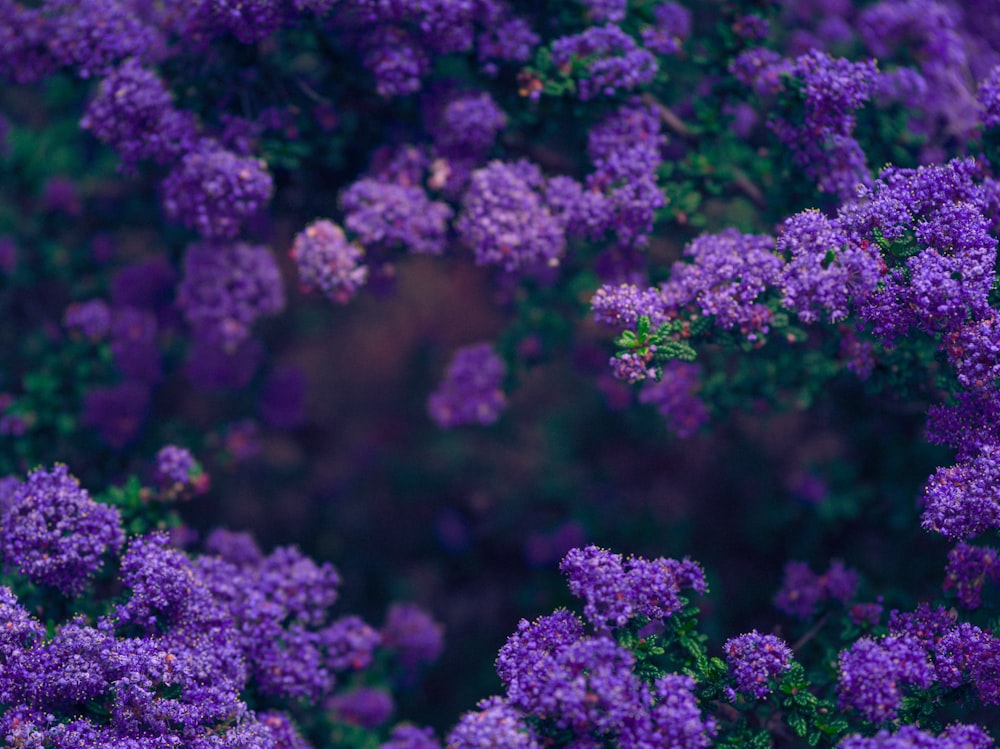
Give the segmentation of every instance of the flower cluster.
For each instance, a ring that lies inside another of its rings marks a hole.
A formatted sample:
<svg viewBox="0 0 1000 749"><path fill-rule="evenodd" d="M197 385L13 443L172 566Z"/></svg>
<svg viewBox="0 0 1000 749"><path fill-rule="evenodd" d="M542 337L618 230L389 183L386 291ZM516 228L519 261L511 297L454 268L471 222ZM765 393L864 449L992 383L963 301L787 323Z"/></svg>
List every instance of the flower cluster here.
<svg viewBox="0 0 1000 749"><path fill-rule="evenodd" d="M454 355L447 369L445 377L439 386L428 398L427 406L430 416L438 425L447 428L468 424L491 424L498 419L506 404L502 383L505 373L504 363L488 343L479 343L460 348Z"/></svg>

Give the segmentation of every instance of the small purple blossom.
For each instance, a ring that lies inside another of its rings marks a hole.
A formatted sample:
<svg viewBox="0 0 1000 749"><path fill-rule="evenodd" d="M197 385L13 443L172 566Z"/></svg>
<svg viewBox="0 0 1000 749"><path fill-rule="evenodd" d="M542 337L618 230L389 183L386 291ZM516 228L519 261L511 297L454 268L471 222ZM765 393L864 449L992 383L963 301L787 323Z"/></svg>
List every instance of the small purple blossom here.
<svg viewBox="0 0 1000 749"><path fill-rule="evenodd" d="M982 604L981 593L987 579L996 584L1000 584L1000 556L995 548L973 546L962 542L949 552L945 578L942 588L945 592L953 591L963 606L971 610L979 608Z"/></svg>
<svg viewBox="0 0 1000 749"><path fill-rule="evenodd" d="M198 336L216 341L228 350L232 350L249 336L251 326L259 317L276 314L283 309L285 302L282 278L273 254L266 247L239 242L233 244L202 242L189 245L184 255L184 275L177 289L177 304Z"/></svg>
<svg viewBox="0 0 1000 749"><path fill-rule="evenodd" d="M754 699L762 699L772 692L771 680L776 679L791 668L792 651L785 642L773 635L762 635L755 630L751 632L728 640L723 647L728 665L730 669L738 691Z"/></svg>
<svg viewBox="0 0 1000 749"><path fill-rule="evenodd" d="M444 649L443 626L437 622L424 610L415 604L395 603L390 606L384 623L380 631L382 643L386 648L395 650L400 662L409 667L435 661Z"/></svg>
<svg viewBox="0 0 1000 749"><path fill-rule="evenodd" d="M660 55L673 55L679 52L684 41L690 33L691 25L691 12L678 2L664 2L656 6L653 10L653 26L645 28L641 31L641 37L646 48Z"/></svg>
<svg viewBox="0 0 1000 749"><path fill-rule="evenodd" d="M463 347L456 351L449 364L444 378L435 391L429 396L427 404L429 414L433 421L444 429L469 424L489 425L497 421L506 404L502 383L505 373L505 364L489 343L480 343Z"/></svg>
<svg viewBox="0 0 1000 749"><path fill-rule="evenodd" d="M701 387L701 367L695 363L675 360L671 360L663 366L659 381L647 381L639 394L639 402L654 406L665 419L668 427L683 440L696 434L701 427L708 423L710 416L704 401L696 393Z"/></svg>
<svg viewBox="0 0 1000 749"><path fill-rule="evenodd" d="M682 561L662 558L651 560L633 556L626 560L620 555L592 546L581 549L571 549L563 559L559 569L566 575L570 592L585 600L584 615L594 627L603 630L622 627L634 616L641 615L653 619L661 619L671 616L682 608L681 590L687 588L703 594L707 588L701 568L695 563L686 559Z"/></svg>
<svg viewBox="0 0 1000 749"><path fill-rule="evenodd" d="M258 216L272 198L273 182L264 161L238 155L207 141L185 156L163 182L163 206L167 216L198 232L205 238L233 239L238 235L247 221Z"/></svg>
<svg viewBox="0 0 1000 749"><path fill-rule="evenodd" d="M1000 127L1000 65L996 65L979 85L977 96L977 100L981 109L981 120L985 128L993 128Z"/></svg>
<svg viewBox="0 0 1000 749"><path fill-rule="evenodd" d="M540 749L533 732L520 713L500 697L493 697L479 702L476 711L466 713L448 735L446 742L447 749Z"/></svg>
<svg viewBox="0 0 1000 749"><path fill-rule="evenodd" d="M366 247L401 247L418 254L440 254L444 251L448 224L453 212L445 203L430 200L422 187L396 184L369 179L361 179L340 194L340 203L345 213L344 226L357 236L359 242Z"/></svg>
<svg viewBox="0 0 1000 749"><path fill-rule="evenodd" d="M654 330L666 320L663 298L659 289L653 288L641 289L633 284L621 284L617 286L605 284L596 291L591 300L591 306L596 321L613 327L619 330L634 328L639 316L650 317L650 326Z"/></svg>
<svg viewBox="0 0 1000 749"><path fill-rule="evenodd" d="M342 229L328 220L317 220L296 235L290 254L298 268L300 281L305 289L318 289L333 302L340 304L347 303L368 278L368 268L360 262L365 252L355 244L349 243Z"/></svg>
<svg viewBox="0 0 1000 749"><path fill-rule="evenodd" d="M66 309L63 319L63 324L68 330L79 333L93 341L99 341L107 335L111 326L111 311L107 303L100 299L94 299L83 302L70 304Z"/></svg>

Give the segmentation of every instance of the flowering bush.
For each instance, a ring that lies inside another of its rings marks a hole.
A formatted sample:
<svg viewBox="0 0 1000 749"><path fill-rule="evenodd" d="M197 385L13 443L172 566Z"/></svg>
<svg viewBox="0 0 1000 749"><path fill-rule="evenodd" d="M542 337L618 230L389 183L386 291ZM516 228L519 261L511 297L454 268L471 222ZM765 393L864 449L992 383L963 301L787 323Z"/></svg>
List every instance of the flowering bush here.
<svg viewBox="0 0 1000 749"><path fill-rule="evenodd" d="M473 0L46 0L0 3L0 561L0 745L52 749L107 746L407 749L503 747L991 747L1000 725L997 531L1000 527L1000 284L1000 17L988 2L871 1Z"/></svg>

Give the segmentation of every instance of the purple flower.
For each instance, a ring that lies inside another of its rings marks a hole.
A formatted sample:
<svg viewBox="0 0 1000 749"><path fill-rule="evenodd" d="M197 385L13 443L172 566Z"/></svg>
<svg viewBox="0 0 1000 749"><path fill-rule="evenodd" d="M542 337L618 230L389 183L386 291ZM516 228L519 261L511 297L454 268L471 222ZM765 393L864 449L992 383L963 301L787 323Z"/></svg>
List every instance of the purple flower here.
<svg viewBox="0 0 1000 749"><path fill-rule="evenodd" d="M109 145L117 152L126 168L134 167L139 160L151 159L161 164L170 164L195 148L197 135L193 118L175 110L171 96L163 82L155 72L142 67L136 59L130 58L103 79L95 97L91 100L80 123L83 129L91 131L97 139Z"/></svg>
<svg viewBox="0 0 1000 749"><path fill-rule="evenodd" d="M403 29L392 25L379 25L366 38L363 58L364 66L375 76L375 90L383 97L405 96L416 92L421 88L422 80L430 70L430 60L426 50L413 36Z"/></svg>
<svg viewBox="0 0 1000 749"><path fill-rule="evenodd" d="M69 597L79 595L102 565L106 552L116 553L124 540L120 515L116 508L95 502L61 463L51 469L35 468L15 494L12 505L0 520L0 543L6 563L35 583L53 587Z"/></svg>
<svg viewBox="0 0 1000 749"><path fill-rule="evenodd" d="M470 186L463 200L461 213L455 223L455 228L462 242L473 251L478 265L498 265L508 272L532 270L538 266L558 266L565 247L565 233L562 225L545 205L540 193L543 180L538 167L526 161L511 163L495 161L472 173Z"/></svg>
<svg viewBox="0 0 1000 749"><path fill-rule="evenodd" d="M1000 482L1000 464L997 447L993 445L984 445L977 456L946 468L938 468L924 487L922 525L925 529L940 533L952 540L971 538L991 528L1000 527L1000 498L997 493Z"/></svg>
<svg viewBox="0 0 1000 749"><path fill-rule="evenodd" d="M960 602L965 608L972 610L981 607L981 592L987 578L995 584L1000 583L1000 556L995 548L973 546L962 542L949 552L945 578L942 588L945 592L954 591Z"/></svg>
<svg viewBox="0 0 1000 749"><path fill-rule="evenodd" d="M185 448L174 445L166 445L158 451L156 457L155 474L158 481L167 487L175 484L186 485L203 472L201 467L190 452Z"/></svg>
<svg viewBox="0 0 1000 749"><path fill-rule="evenodd" d="M395 603L390 606L381 630L382 644L387 648L395 650L401 662L405 665L411 667L436 660L443 650L443 626L434 620L426 611L414 604Z"/></svg>
<svg viewBox="0 0 1000 749"><path fill-rule="evenodd" d="M885 728L871 737L865 737L854 735L846 737L838 745L838 749L990 749L994 746L992 738L980 727L975 725L954 724L948 727L937 737L921 729L915 725L904 725L894 734Z"/></svg>
<svg viewBox="0 0 1000 749"><path fill-rule="evenodd" d="M370 729L375 728L387 722L396 708L391 694L386 691L369 687L360 687L349 692L338 694L332 697L325 703L325 707L333 712L336 718L344 722Z"/></svg>
<svg viewBox="0 0 1000 749"><path fill-rule="evenodd" d="M634 616L640 615L653 619L663 619L680 610L684 604L680 596L682 588L690 588L702 594L706 589L703 573L698 564L686 559L682 561L660 558L653 561L634 556L625 561L621 556L594 546L589 546L582 549L570 549L559 567L566 576L570 591L575 595L585 600L584 615L596 629L605 630L624 626Z"/></svg>
<svg viewBox="0 0 1000 749"><path fill-rule="evenodd" d="M591 306L596 321L613 327L619 330L634 328L639 316L650 317L650 326L654 330L667 320L663 299L659 289L653 288L642 289L632 284L621 284L617 286L605 284L597 290L591 300Z"/></svg>
<svg viewBox="0 0 1000 749"><path fill-rule="evenodd" d="M285 301L281 275L273 255L266 247L243 243L227 244L202 242L189 245L184 256L184 275L177 289L177 304L197 335L217 342L231 352L249 335L250 327L259 317L276 314L283 309Z"/></svg>
<svg viewBox="0 0 1000 749"><path fill-rule="evenodd" d="M762 635L755 630L751 632L728 640L723 647L737 690L754 699L762 699L772 692L771 680L776 679L791 668L792 651L782 640L773 635Z"/></svg>
<svg viewBox="0 0 1000 749"><path fill-rule="evenodd" d="M368 268L360 263L364 252L361 248L348 242L344 233L338 226L327 220L317 220L296 235L290 255L298 267L300 280L304 288L319 290L332 301L339 304L347 303L368 278Z"/></svg>
<svg viewBox="0 0 1000 749"><path fill-rule="evenodd" d="M977 99L982 112L981 120L985 128L993 128L1000 127L1000 65L996 65L979 85Z"/></svg>
<svg viewBox="0 0 1000 749"><path fill-rule="evenodd" d="M477 37L477 54L480 65L484 73L490 76L496 76L500 70L498 62L507 62L524 63L531 59L541 40L524 19L515 17L496 18L484 25L486 29Z"/></svg>
<svg viewBox="0 0 1000 749"><path fill-rule="evenodd" d="M104 338L110 330L111 324L111 310L105 301L100 299L93 299L83 302L73 303L68 306L64 314L63 323L68 330L80 333L93 341L98 341Z"/></svg>
<svg viewBox="0 0 1000 749"><path fill-rule="evenodd" d="M477 705L478 710L466 713L448 735L446 742L447 749L540 749L533 732L520 713L499 697L493 697L480 701Z"/></svg>
<svg viewBox="0 0 1000 749"><path fill-rule="evenodd" d="M811 618L817 613L819 604L825 597L821 578L804 562L792 561L785 565L781 587L774 599L774 604L777 609L787 615L797 619L804 620Z"/></svg>
<svg viewBox="0 0 1000 749"><path fill-rule="evenodd" d="M435 152L447 158L472 158L479 159L485 156L493 146L498 135L507 124L507 116L487 91L459 91L450 92L434 106L425 118L428 130L434 142Z"/></svg>
<svg viewBox="0 0 1000 749"><path fill-rule="evenodd" d="M51 0L46 3L45 12L53 19L50 27L52 34L48 46L59 64L72 68L81 79L105 74L117 63L132 56L143 61L157 46L157 35L154 29L142 22L133 11L130 3L113 0Z"/></svg>
<svg viewBox="0 0 1000 749"><path fill-rule="evenodd" d="M162 377L161 357L157 342L158 325L156 316L150 311L133 307L121 307L112 311L110 331L110 346L116 366L126 380L155 384Z"/></svg>
<svg viewBox="0 0 1000 749"><path fill-rule="evenodd" d="M205 238L233 239L237 236L247 221L258 216L272 198L273 182L263 161L235 154L208 141L203 141L201 145L188 153L163 182L163 206L167 216L198 232Z"/></svg>
<svg viewBox="0 0 1000 749"><path fill-rule="evenodd" d="M676 2L664 2L654 7L653 12L654 26L641 30L641 37L646 48L660 55L673 55L680 51L682 44L690 33L691 25L691 14L688 9Z"/></svg>
<svg viewBox="0 0 1000 749"><path fill-rule="evenodd" d="M579 63L587 72L578 81L579 98L582 102L601 96L613 96L622 91L631 91L652 81L658 70L656 59L651 53L639 47L634 39L613 24L590 28L578 34L557 39L552 43L552 59L555 65L569 72L574 63Z"/></svg>
<svg viewBox="0 0 1000 749"><path fill-rule="evenodd" d="M678 674L668 674L657 679L654 683L651 697L652 707L648 709L648 714L640 714L626 724L623 734L622 746L629 746L638 749L653 749L657 747L675 747L679 749L707 749L712 746L713 738L717 731L717 722L711 717L703 718L694 692L696 684L690 676Z"/></svg>
<svg viewBox="0 0 1000 749"><path fill-rule="evenodd" d="M757 341L767 332L774 313L757 299L767 290L777 284L784 264L773 251L774 239L761 235L744 235L731 228L716 234L703 234L688 244L684 254L691 262L678 262L673 265L670 279L661 286L665 309L679 309L692 304L707 316L714 316L716 324L727 330L736 328L750 341Z"/></svg>
<svg viewBox="0 0 1000 749"><path fill-rule="evenodd" d="M668 427L682 439L690 438L709 421L709 413L705 404L696 394L701 386L701 366L690 362L671 360L663 366L659 381L647 381L640 392L639 399L640 403L653 405L665 419Z"/></svg>
<svg viewBox="0 0 1000 749"><path fill-rule="evenodd" d="M456 351L439 386L428 398L427 406L431 419L441 427L446 428L469 424L489 425L497 421L505 406L505 398L502 387L506 367L489 343L480 343L463 347Z"/></svg>
<svg viewBox="0 0 1000 749"><path fill-rule="evenodd" d="M422 728L412 725L403 724L395 727L392 732L389 741L381 745L378 749L441 749L440 743L435 739L433 728Z"/></svg>
<svg viewBox="0 0 1000 749"><path fill-rule="evenodd" d="M884 723L895 719L903 697L903 687L910 686L926 690L935 680L935 674L924 650L916 639L908 636L891 636L878 641L865 637L859 639L849 649L842 651L839 658L840 670L838 685L841 706L858 710L864 719L874 723Z"/></svg>
<svg viewBox="0 0 1000 749"><path fill-rule="evenodd" d="M402 247L413 253L424 254L441 254L444 250L448 223L453 211L444 203L429 200L425 191L419 186L407 186L363 178L353 184L340 195L340 203L345 213L345 227L356 234L360 243L366 247Z"/></svg>
<svg viewBox="0 0 1000 749"><path fill-rule="evenodd" d="M252 44L262 40L277 30L288 20L290 15L281 3L274 0L200 0L195 17L199 25L216 33L230 32L243 44Z"/></svg>

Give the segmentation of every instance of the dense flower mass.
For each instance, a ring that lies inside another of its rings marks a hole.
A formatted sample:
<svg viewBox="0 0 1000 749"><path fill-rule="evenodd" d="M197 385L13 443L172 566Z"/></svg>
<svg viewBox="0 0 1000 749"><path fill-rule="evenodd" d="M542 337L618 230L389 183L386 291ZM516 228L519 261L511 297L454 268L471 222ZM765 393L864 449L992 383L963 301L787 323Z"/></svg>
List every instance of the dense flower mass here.
<svg viewBox="0 0 1000 749"><path fill-rule="evenodd" d="M543 178L537 166L526 161L510 163L495 161L473 173L455 228L462 242L472 250L478 265L497 265L509 272L531 270L537 267L558 265L565 248L565 235L563 227L545 204L541 192Z"/></svg>
<svg viewBox="0 0 1000 749"><path fill-rule="evenodd" d="M1000 16L994 0L728 0L712 10L693 0L30 0L0 0L0 746L41 749L693 749L808 745L854 749L989 749L1000 721L1000 637L997 632L1000 508ZM495 696L474 655L497 645ZM425 386L440 350L453 351L438 385ZM756 595L781 577L771 613ZM285 274L315 297L285 296ZM571 598L547 585L558 565ZM380 600L392 592L427 605ZM209 528L236 520L248 531Z"/></svg>
<svg viewBox="0 0 1000 749"><path fill-rule="evenodd" d="M29 474L26 482L15 491L10 504L0 519L0 545L6 565L38 584L53 587L69 597L80 594L103 564L105 555L117 551L124 539L119 512L115 508L96 503L69 472L65 465L57 464L51 469L37 468Z"/></svg>
<svg viewBox="0 0 1000 749"><path fill-rule="evenodd" d="M653 620L668 617L680 610L684 604L680 594L683 589L689 588L698 593L704 593L707 588L701 568L690 560L677 561L663 558L652 560L636 557L625 559L620 555L593 546L570 550L559 567L567 577L570 592L585 600L584 614L595 628L604 629L624 626L632 617L641 615Z"/></svg>

